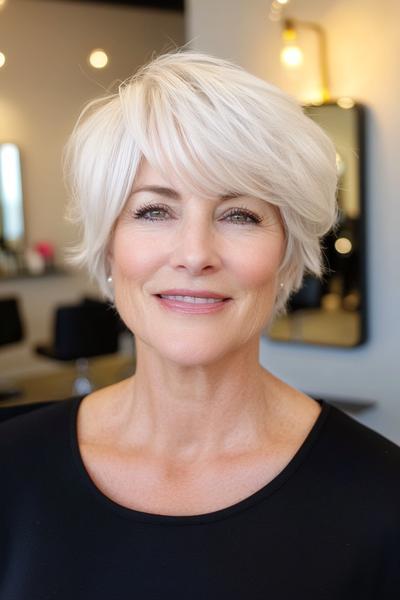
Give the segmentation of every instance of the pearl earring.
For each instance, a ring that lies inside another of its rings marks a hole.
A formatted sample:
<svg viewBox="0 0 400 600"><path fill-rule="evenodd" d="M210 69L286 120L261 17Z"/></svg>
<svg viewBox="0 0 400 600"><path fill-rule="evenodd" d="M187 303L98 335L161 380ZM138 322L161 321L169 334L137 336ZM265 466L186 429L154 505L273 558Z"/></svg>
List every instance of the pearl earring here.
<svg viewBox="0 0 400 600"><path fill-rule="evenodd" d="M107 282L110 283L112 283L112 276L108 276L107 278Z"/></svg>
<svg viewBox="0 0 400 600"><path fill-rule="evenodd" d="M281 289L282 288L284 287L284 283L282 281L280 284Z"/></svg>

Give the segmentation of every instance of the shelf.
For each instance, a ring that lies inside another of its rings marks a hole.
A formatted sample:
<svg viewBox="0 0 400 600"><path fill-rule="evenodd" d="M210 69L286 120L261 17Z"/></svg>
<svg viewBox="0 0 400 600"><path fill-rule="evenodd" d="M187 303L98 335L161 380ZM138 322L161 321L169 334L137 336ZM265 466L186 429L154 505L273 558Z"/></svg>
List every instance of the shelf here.
<svg viewBox="0 0 400 600"><path fill-rule="evenodd" d="M59 276L64 276L69 275L69 271L58 267L55 267L38 274L33 274L28 271L21 271L17 273L13 274L0 274L0 281L25 280L23 279L34 280L50 277Z"/></svg>

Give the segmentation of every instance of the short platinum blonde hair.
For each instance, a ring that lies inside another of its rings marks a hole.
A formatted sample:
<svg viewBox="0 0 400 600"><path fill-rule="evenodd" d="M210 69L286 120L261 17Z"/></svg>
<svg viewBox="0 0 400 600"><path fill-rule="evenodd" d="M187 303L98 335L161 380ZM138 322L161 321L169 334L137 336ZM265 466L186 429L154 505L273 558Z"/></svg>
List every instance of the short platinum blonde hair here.
<svg viewBox="0 0 400 600"><path fill-rule="evenodd" d="M303 111L299 104L283 91L230 62L207 54L178 49L157 57L138 69L134 75L120 84L116 93L89 102L81 113L64 150L64 173L70 196L67 217L81 227L81 241L69 251L69 262L78 266L86 266L106 298L112 300L113 294L107 279L109 273L108 248L114 226L131 192L137 171L143 157L168 180L168 174L176 175L189 192L217 196L234 193L256 196L278 207L286 234L286 249L277 277L284 285L278 289L272 317L284 312L288 297L300 287L305 272L321 278L323 274L321 239L337 222L336 186L337 177L335 148L329 138Z"/></svg>

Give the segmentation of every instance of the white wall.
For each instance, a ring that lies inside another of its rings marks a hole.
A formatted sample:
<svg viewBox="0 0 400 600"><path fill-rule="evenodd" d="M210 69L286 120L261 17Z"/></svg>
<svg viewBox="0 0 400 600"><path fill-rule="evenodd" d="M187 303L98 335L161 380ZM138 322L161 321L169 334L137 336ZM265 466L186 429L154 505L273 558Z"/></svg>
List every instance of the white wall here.
<svg viewBox="0 0 400 600"><path fill-rule="evenodd" d="M0 141L14 141L19 145L22 157L28 241L33 242L43 238L55 242L59 248L71 240L73 233L63 218L65 193L61 178L60 159L62 147L84 103L91 98L100 95L116 81L125 79L141 64L150 58L153 52L174 46L171 40L181 45L183 37L183 15L175 12L72 2L29 0L10 0L0 14L0 50L7 55L7 63L0 71ZM86 59L90 51L98 47L104 48L110 55L109 67L97 71L87 64Z"/></svg>
<svg viewBox="0 0 400 600"><path fill-rule="evenodd" d="M377 408L361 414L358 419L400 444L400 280L399 276L400 234L400 206L398 195L400 120L398 114L400 103L399 65L400 45L398 26L400 19L400 2L393 0L292 0L285 10L286 16L319 22L327 31L333 96L349 95L368 106L367 142L368 284L370 338L365 345L351 350L282 344L263 339L260 350L262 364L293 385L312 394L341 398L371 399L377 401ZM289 77L279 64L280 38L280 25L268 20L269 2L261 0L187 0L186 36L192 47L235 61L255 74L299 96L314 85L315 57L307 55L309 63L298 78ZM310 47L312 40L308 39L304 42Z"/></svg>
<svg viewBox="0 0 400 600"><path fill-rule="evenodd" d="M76 231L63 219L66 195L61 176L61 150L85 101L101 94L113 84L126 78L151 57L153 52L170 49L184 42L184 21L182 13L159 10L70 2L34 0L9 0L0 12L0 49L7 57L6 65L0 69L0 142L13 142L19 145L21 154L28 244L46 240L53 242L57 249L58 262L62 262L63 248L76 238ZM26 321L28 338L26 344L2 349L0 353L0 376L41 369L44 362L34 358L30 349L33 343L50 335L51 312L55 304L78 298L81 293L96 291L83 273L66 277L48 278L32 281L0 281L0 295L14 293L20 297ZM103 70L94 70L87 63L86 59L90 51L100 46L109 53L110 65Z"/></svg>

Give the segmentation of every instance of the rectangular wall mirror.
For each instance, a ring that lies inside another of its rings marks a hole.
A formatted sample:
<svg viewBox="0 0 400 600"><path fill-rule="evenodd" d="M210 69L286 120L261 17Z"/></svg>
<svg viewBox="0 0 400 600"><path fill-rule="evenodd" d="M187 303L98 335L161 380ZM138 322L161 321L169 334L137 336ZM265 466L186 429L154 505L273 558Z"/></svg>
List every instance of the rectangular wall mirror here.
<svg viewBox="0 0 400 600"><path fill-rule="evenodd" d="M0 246L12 250L18 250L22 248L24 244L24 231L25 233L21 172L20 155L18 147L14 144L10 143L0 143Z"/></svg>
<svg viewBox="0 0 400 600"><path fill-rule="evenodd" d="M279 341L346 347L361 345L366 339L366 325L365 222L364 148L365 112L362 105L351 103L342 106L332 102L320 106L306 107L305 112L324 129L334 143L337 151L337 165L339 177L338 201L340 213L339 226L335 234L330 233L323 239L324 259L328 270L322 283L316 277L306 276L301 289L291 299L289 303L288 314L278 318L267 331L270 338Z"/></svg>

